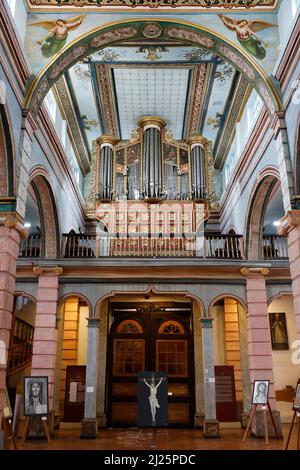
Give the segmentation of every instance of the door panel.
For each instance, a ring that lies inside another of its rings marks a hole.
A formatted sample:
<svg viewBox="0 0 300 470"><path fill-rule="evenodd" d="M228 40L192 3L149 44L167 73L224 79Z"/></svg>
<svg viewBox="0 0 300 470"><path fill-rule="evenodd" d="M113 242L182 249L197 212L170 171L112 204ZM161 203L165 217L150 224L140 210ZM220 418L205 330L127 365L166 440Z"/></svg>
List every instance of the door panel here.
<svg viewBox="0 0 300 470"><path fill-rule="evenodd" d="M137 412L138 372L147 371L153 371L168 372L168 411L170 424L180 426L192 426L194 418L194 366L192 332L190 330L191 304L184 304L172 303L166 312L165 305L148 303L145 309L137 308L136 304L125 304L111 305L115 320L111 328L108 343L108 369L107 414L108 424L113 426L124 425L137 426ZM177 312L182 310L182 315ZM177 308L171 308L175 304ZM127 314L128 310L133 313Z"/></svg>
<svg viewBox="0 0 300 470"><path fill-rule="evenodd" d="M237 420L236 403L235 381L234 374L234 366L215 366L215 373L216 395L216 405L217 419L221 422L234 422Z"/></svg>
<svg viewBox="0 0 300 470"><path fill-rule="evenodd" d="M67 366L66 375L66 390L65 395L64 418L64 422L81 422L84 416L85 390L86 370L86 366Z"/></svg>

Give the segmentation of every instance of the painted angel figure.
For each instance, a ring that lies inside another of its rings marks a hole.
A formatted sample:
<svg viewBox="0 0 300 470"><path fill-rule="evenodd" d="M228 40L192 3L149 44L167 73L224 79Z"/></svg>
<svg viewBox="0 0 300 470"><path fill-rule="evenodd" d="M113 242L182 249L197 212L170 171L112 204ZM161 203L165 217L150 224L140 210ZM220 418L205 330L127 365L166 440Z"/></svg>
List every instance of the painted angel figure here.
<svg viewBox="0 0 300 470"><path fill-rule="evenodd" d="M272 27L276 27L276 25L263 21L257 20L238 20L222 15L218 15L226 27L231 30L236 32L237 38L241 45L251 54L259 60L263 60L266 56L266 48L269 45L256 35L256 32Z"/></svg>
<svg viewBox="0 0 300 470"><path fill-rule="evenodd" d="M84 15L80 15L69 19L48 20L30 24L32 26L41 27L49 32L40 40L36 42L43 47L41 47L42 53L44 57L48 58L54 55L62 49L66 43L68 36L68 32L72 30L76 30L82 23Z"/></svg>

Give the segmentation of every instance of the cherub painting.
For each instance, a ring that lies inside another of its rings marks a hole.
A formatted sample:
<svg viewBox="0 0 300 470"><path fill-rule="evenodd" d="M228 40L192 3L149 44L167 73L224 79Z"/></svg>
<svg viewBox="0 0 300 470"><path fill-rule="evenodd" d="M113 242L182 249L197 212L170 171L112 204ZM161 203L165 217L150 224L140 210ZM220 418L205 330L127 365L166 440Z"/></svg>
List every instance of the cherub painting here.
<svg viewBox="0 0 300 470"><path fill-rule="evenodd" d="M247 19L238 20L222 15L218 15L226 27L231 30L236 32L237 38L241 45L251 54L259 60L263 60L266 56L266 48L269 45L256 35L256 32L272 27L276 27L276 25L263 21L257 20L245 20Z"/></svg>
<svg viewBox="0 0 300 470"><path fill-rule="evenodd" d="M79 16L68 19L49 20L33 23L28 26L32 26L41 27L49 32L40 40L36 42L43 47L41 47L42 53L44 57L48 58L54 55L62 49L66 43L68 36L68 32L77 29L82 23L84 15Z"/></svg>

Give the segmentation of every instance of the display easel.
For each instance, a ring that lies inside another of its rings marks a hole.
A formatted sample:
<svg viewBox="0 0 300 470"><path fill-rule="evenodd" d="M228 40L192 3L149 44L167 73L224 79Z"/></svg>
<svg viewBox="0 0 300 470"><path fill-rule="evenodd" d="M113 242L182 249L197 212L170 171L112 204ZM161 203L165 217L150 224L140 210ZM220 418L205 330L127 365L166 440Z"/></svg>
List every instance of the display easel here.
<svg viewBox="0 0 300 470"><path fill-rule="evenodd" d="M295 410L294 413L293 418L290 429L287 441L285 448L286 451L288 448L292 432L296 417L297 417L298 424L297 429L298 427L297 436L297 450L300 450L300 412L299 410Z"/></svg>
<svg viewBox="0 0 300 470"><path fill-rule="evenodd" d="M267 405L262 405L254 404L252 409L247 427L243 437L243 442L245 442L247 438L249 431L250 431L253 419L257 410L257 407L260 406L263 412L263 419L265 435L265 439L266 445L269 445L268 421L267 418L267 407L270 414L271 419L275 432L277 439L281 438L280 437L277 430L273 414L270 406L269 401L267 401Z"/></svg>
<svg viewBox="0 0 300 470"><path fill-rule="evenodd" d="M2 421L2 425L4 436L4 443L6 448L9 449L10 447L9 442L10 444L10 440L12 441L14 450L17 450L17 447L15 438L13 432L10 418L4 418L3 416Z"/></svg>
<svg viewBox="0 0 300 470"><path fill-rule="evenodd" d="M50 434L48 424L48 420L47 416L40 416L41 421L46 435L48 444L52 443L51 442ZM36 415L32 416L28 416L26 417L24 431L21 442L21 445L24 446L25 441L27 437L29 426L30 422L32 417L36 418L38 416Z"/></svg>

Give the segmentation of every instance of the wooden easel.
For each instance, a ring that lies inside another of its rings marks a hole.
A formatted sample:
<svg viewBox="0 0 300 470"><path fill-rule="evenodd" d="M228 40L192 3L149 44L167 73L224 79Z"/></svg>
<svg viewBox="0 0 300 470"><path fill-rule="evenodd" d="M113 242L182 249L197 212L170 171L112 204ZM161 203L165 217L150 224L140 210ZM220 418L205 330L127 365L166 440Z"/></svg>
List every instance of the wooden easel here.
<svg viewBox="0 0 300 470"><path fill-rule="evenodd" d="M47 439L48 444L52 443L51 442L50 434L48 424L48 420L47 416L40 416L41 421L43 425L44 429ZM27 437L31 416L27 416L25 422L24 432L22 438L21 442L21 446L24 446L25 441ZM35 419L37 415L34 415Z"/></svg>
<svg viewBox="0 0 300 470"><path fill-rule="evenodd" d="M11 424L11 419L9 418L4 418L3 416L2 421L2 426L4 434L4 443L6 448L9 449L10 447L10 440L12 441L14 450L17 450L17 447L15 438L13 432Z"/></svg>
<svg viewBox="0 0 300 470"><path fill-rule="evenodd" d="M280 437L278 433L273 415L270 405L268 400L267 405L261 405L263 413L263 418L265 435L265 439L266 445L269 445L268 421L267 418L267 406L269 411L271 418L272 423L274 428L277 439L281 438ZM249 432L251 428L251 425L257 409L258 404L255 404L252 409L247 427L243 437L243 442L245 442L247 438Z"/></svg>
<svg viewBox="0 0 300 470"><path fill-rule="evenodd" d="M297 438L297 450L300 450L300 411L295 409L292 422L289 433L287 441L285 448L286 451L288 448L292 432L296 416L297 416L298 425Z"/></svg>

